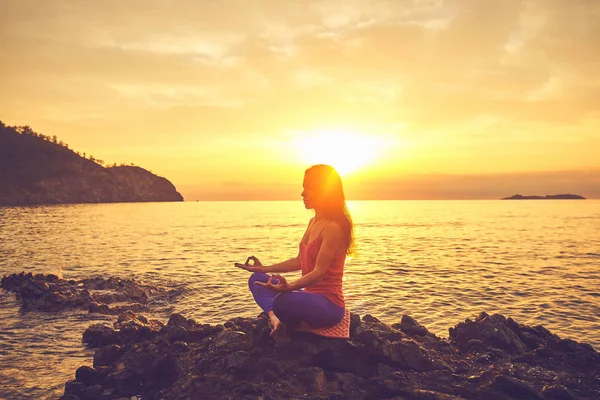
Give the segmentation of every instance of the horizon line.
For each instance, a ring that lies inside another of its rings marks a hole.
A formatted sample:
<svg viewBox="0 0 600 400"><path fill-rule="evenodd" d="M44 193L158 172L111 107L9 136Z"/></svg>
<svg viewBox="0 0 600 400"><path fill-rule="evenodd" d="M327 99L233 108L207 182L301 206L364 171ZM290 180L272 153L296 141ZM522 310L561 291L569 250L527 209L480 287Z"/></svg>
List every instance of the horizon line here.
<svg viewBox="0 0 600 400"><path fill-rule="evenodd" d="M437 199L428 198L412 199L346 199L346 201L537 201L541 200L546 201L562 201L569 200L573 201L590 200L600 200L600 198L590 197L592 198L578 199L529 199L513 200L497 198L483 198L479 199L465 198L463 199L459 198ZM183 202L285 202L298 202L303 201L300 199L296 200L288 199L198 199L188 200L184 199Z"/></svg>

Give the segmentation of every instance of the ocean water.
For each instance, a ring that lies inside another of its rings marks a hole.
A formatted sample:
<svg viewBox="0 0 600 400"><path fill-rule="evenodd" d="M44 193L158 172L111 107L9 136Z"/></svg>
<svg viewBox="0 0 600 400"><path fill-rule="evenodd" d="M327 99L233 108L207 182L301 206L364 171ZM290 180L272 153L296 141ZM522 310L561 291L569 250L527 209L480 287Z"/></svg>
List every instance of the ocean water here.
<svg viewBox="0 0 600 400"><path fill-rule="evenodd" d="M352 201L348 203L355 223L359 257L347 260L344 287L347 305L354 313L373 315L388 323L399 322L403 314L411 315L436 335L448 337L448 328L483 311L512 317L521 324L543 325L558 335L600 346L600 201L543 200L539 201ZM183 289L182 295L172 303L155 304L147 316L165 320L175 310L202 323L221 323L234 316L256 316L260 312L247 290L248 273L232 266L241 261L254 254L266 265L296 256L300 240L312 213L295 202L198 202L77 205L0 208L0 275L24 271L60 274L66 278L114 275ZM82 347L81 336L86 327L98 321L112 322L116 318L79 311L55 313L21 312L14 295L0 289L0 398L58 398L79 365L91 365L93 352Z"/></svg>

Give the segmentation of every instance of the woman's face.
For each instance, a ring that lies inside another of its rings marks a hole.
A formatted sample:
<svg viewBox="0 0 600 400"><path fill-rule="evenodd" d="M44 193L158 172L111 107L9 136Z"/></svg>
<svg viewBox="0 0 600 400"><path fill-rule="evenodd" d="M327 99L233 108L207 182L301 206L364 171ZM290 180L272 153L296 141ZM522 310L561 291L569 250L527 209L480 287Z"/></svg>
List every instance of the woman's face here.
<svg viewBox="0 0 600 400"><path fill-rule="evenodd" d="M309 178L308 174L305 174L303 185L303 189L302 195L304 203L306 209L314 209L317 204L318 198L318 187L315 183L314 180Z"/></svg>

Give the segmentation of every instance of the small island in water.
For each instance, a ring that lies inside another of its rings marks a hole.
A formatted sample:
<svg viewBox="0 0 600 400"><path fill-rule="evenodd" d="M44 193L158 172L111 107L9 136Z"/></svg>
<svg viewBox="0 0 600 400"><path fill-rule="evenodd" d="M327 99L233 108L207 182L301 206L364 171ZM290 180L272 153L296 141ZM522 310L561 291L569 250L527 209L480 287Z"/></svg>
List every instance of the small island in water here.
<svg viewBox="0 0 600 400"><path fill-rule="evenodd" d="M0 120L0 206L11 206L53 204L94 203L184 201L172 183L166 179L155 175L149 171L134 165L116 164L105 166L103 161L89 155L72 150L55 136L48 136L34 131L28 126L6 126Z"/></svg>
<svg viewBox="0 0 600 400"><path fill-rule="evenodd" d="M531 195L525 196L518 194L508 197L500 199L502 200L554 200L558 199L561 200L583 200L586 198L580 195L570 194L547 195L545 196Z"/></svg>

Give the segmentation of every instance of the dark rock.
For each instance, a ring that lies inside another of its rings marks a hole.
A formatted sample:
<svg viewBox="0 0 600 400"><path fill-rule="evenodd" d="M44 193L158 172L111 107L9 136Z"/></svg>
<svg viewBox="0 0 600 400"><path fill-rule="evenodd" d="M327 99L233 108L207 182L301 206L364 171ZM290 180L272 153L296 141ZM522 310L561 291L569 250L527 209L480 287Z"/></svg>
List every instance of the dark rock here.
<svg viewBox="0 0 600 400"><path fill-rule="evenodd" d="M247 335L245 333L238 331L224 330L218 333L217 333L214 339L211 343L211 348L214 349L230 349L228 350L240 349L249 344Z"/></svg>
<svg viewBox="0 0 600 400"><path fill-rule="evenodd" d="M565 387L561 385L546 385L542 390L543 397L547 400L573 400L573 397L569 391Z"/></svg>
<svg viewBox="0 0 600 400"><path fill-rule="evenodd" d="M301 370L296 374L296 378L301 386L305 388L308 393L321 392L325 390L327 385L327 381L323 369L316 367L310 367L305 369Z"/></svg>
<svg viewBox="0 0 600 400"><path fill-rule="evenodd" d="M139 311L144 310L149 297L160 299L169 297L170 293L163 289L143 284L131 279L122 279L114 277L104 278L100 277L80 280L65 280L51 274L47 275L41 274L21 273L4 276L0 284L3 289L16 293L16 297L22 303L21 307L23 311L31 311L56 312L68 309L82 309L92 313L98 313L114 315L120 314L127 310ZM108 305L116 302L129 304L112 307Z"/></svg>
<svg viewBox="0 0 600 400"><path fill-rule="evenodd" d="M451 395L428 390L415 389L409 392L405 392L405 396L400 398L404 398L414 400L459 400L462 398L455 396Z"/></svg>
<svg viewBox="0 0 600 400"><path fill-rule="evenodd" d="M400 341L386 344L381 347L384 358L387 362L391 362L394 366L411 369L417 371L424 371L431 370L436 368L427 354L417 343L410 341Z"/></svg>
<svg viewBox="0 0 600 400"><path fill-rule="evenodd" d="M482 312L476 317L475 322L479 322L484 320L488 318L489 316L486 312Z"/></svg>
<svg viewBox="0 0 600 400"><path fill-rule="evenodd" d="M121 353L121 349L119 345L111 344L113 345L108 345L101 348L96 351L94 355L94 367L101 366L105 366L109 365L114 362L118 358Z"/></svg>
<svg viewBox="0 0 600 400"><path fill-rule="evenodd" d="M208 336L215 333L214 329L209 326L194 326L186 333L186 340L189 342L200 342Z"/></svg>
<svg viewBox="0 0 600 400"><path fill-rule="evenodd" d="M167 324L169 326L178 326L186 328L188 328L188 321L185 317L178 313L173 313L175 314L172 314Z"/></svg>
<svg viewBox="0 0 600 400"><path fill-rule="evenodd" d="M324 349L314 356L313 361L314 365L321 367L325 370L353 374L362 378L368 378L374 375L377 368L376 363L377 354L373 354L369 355L363 346L358 346L351 342L347 341L345 342L334 342L329 349Z"/></svg>
<svg viewBox="0 0 600 400"><path fill-rule="evenodd" d="M102 386L98 385L87 386L83 394L83 399L86 400L96 400L100 399L101 395L102 395L104 390Z"/></svg>
<svg viewBox="0 0 600 400"><path fill-rule="evenodd" d="M149 324L148 320L145 316L136 314L135 312L129 310L124 312L117 318L117 322L115 324L115 328L119 329L123 326L131 322L135 322L135 325L141 326L145 326Z"/></svg>
<svg viewBox="0 0 600 400"><path fill-rule="evenodd" d="M353 337L356 333L357 328L361 325L361 316L355 313L351 313L350 318L350 333Z"/></svg>
<svg viewBox="0 0 600 400"><path fill-rule="evenodd" d="M70 395L79 398L83 397L85 390L86 386L81 382L73 381L68 381L65 385L65 390L64 394L65 396Z"/></svg>
<svg viewBox="0 0 600 400"><path fill-rule="evenodd" d="M459 350L463 352L468 350L470 340L475 339L481 341L487 345L512 353L524 353L528 351L527 347L521 340L507 325L506 319L502 316L497 314L491 317L486 317L475 322L467 321L459 324L454 328L449 328L450 339L458 345Z"/></svg>
<svg viewBox="0 0 600 400"><path fill-rule="evenodd" d="M534 350L546 344L546 340L542 337L538 335L534 334L530 332L523 332L523 330L520 336L521 339L526 345L529 349Z"/></svg>
<svg viewBox="0 0 600 400"><path fill-rule="evenodd" d="M423 326L417 322L411 317L407 315L403 315L400 324L396 324L392 325L393 328L398 329L410 335L414 335L423 336L430 332Z"/></svg>
<svg viewBox="0 0 600 400"><path fill-rule="evenodd" d="M233 318L220 325L199 324L178 314L171 315L170 324L165 325L128 311L119 317L113 330L107 327L91 329L101 337L114 335L120 342L96 350L94 368L82 367L76 373L77 380L65 386L65 395L111 400L135 395L145 399L272 399L380 399L384 398L434 400L480 399L485 400L529 399L533 400L592 399L600 390L598 375L598 353L590 346L561 338L540 327L531 328L499 315L482 314L474 321L469 320L453 328L450 340L440 338L423 330L416 321L405 318L403 322L390 326L369 315L356 322L349 339L331 339L304 332L294 332L289 339L271 339L264 315L254 318ZM536 347L533 351L523 340L529 337L536 342ZM186 341L174 340L186 336Z"/></svg>
<svg viewBox="0 0 600 400"><path fill-rule="evenodd" d="M76 381L81 382L87 386L94 385L100 383L102 379L99 373L93 368L86 366L81 366L76 371Z"/></svg>
<svg viewBox="0 0 600 400"><path fill-rule="evenodd" d="M59 400L82 400L79 397L71 394L67 394L60 397Z"/></svg>
<svg viewBox="0 0 600 400"><path fill-rule="evenodd" d="M110 307L106 304L102 303L98 303L94 301L91 301L88 310L91 313L109 314L112 312L111 311Z"/></svg>
<svg viewBox="0 0 600 400"><path fill-rule="evenodd" d="M87 328L83 335L83 342L92 348L105 346L111 344L120 343L120 335L116 331L109 327L103 324L94 324Z"/></svg>
<svg viewBox="0 0 600 400"><path fill-rule="evenodd" d="M381 321L375 317L369 314L365 314L367 315L363 316L362 321L366 323L381 323Z"/></svg>
<svg viewBox="0 0 600 400"><path fill-rule="evenodd" d="M264 358L259 358L257 362L252 365L253 372L256 381L261 382L261 381L273 383L278 381L283 374L285 373L285 369L282 367L282 363L279 363L272 359L267 357L262 357Z"/></svg>
<svg viewBox="0 0 600 400"><path fill-rule="evenodd" d="M230 371L233 370L241 371L245 371L249 370L249 363L251 358L248 352L244 351L236 351L226 356L216 363L216 367L217 371L224 370Z"/></svg>
<svg viewBox="0 0 600 400"><path fill-rule="evenodd" d="M283 360L303 360L310 359L319 352L318 348L314 345L303 340L282 340L275 343L275 351L279 358Z"/></svg>
<svg viewBox="0 0 600 400"><path fill-rule="evenodd" d="M493 382L493 386L508 395L513 396L516 398L526 400L544 400L540 393L536 390L525 383L519 380L505 376L506 375L500 375L495 378Z"/></svg>
<svg viewBox="0 0 600 400"><path fill-rule="evenodd" d="M152 371L151 378L154 384L153 386L158 389L168 387L174 383L178 379L179 375L179 368L175 358L168 356L166 357L162 357L157 359L152 362Z"/></svg>
<svg viewBox="0 0 600 400"><path fill-rule="evenodd" d="M187 338L187 331L184 327L180 326L174 326L170 331L168 334L168 338L169 342L173 343L179 341L185 341Z"/></svg>
<svg viewBox="0 0 600 400"><path fill-rule="evenodd" d="M189 347L188 347L187 343L186 343L182 341L178 341L176 342L175 342L170 346L169 351L171 354L178 355L186 353L190 351Z"/></svg>

